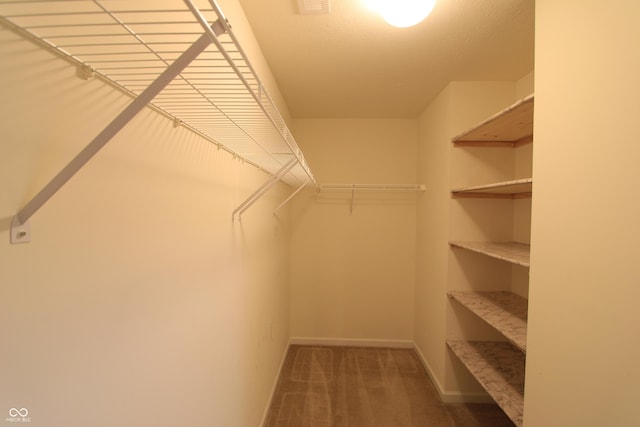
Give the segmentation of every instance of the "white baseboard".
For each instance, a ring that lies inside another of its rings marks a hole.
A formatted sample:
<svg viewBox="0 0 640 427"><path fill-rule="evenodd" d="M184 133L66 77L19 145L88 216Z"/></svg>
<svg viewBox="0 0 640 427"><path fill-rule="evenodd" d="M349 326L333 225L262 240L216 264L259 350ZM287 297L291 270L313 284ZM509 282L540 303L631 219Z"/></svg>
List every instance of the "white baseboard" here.
<svg viewBox="0 0 640 427"><path fill-rule="evenodd" d="M399 348L414 348L414 344L413 341L407 340L381 340L359 339L329 338L317 338L295 337L290 339L290 344L295 345L307 345L330 346L341 346L364 347L376 347Z"/></svg>
<svg viewBox="0 0 640 427"><path fill-rule="evenodd" d="M413 347L416 352L428 375L435 387L442 402L445 403L495 403L493 399L486 393L466 393L446 391L433 372L429 364L417 345L414 343Z"/></svg>
<svg viewBox="0 0 640 427"><path fill-rule="evenodd" d="M271 407L275 396L275 392L283 369L287 354L291 345L291 342L289 342L286 347L281 359L272 387L269 398L260 423L259 422L259 426L263 427L265 424Z"/></svg>

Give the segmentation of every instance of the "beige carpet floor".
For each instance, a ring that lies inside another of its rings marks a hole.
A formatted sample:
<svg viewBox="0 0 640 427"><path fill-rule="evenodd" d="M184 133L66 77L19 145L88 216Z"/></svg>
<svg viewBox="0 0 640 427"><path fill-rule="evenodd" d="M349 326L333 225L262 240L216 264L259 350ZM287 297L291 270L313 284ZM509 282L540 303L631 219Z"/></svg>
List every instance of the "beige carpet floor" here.
<svg viewBox="0 0 640 427"><path fill-rule="evenodd" d="M415 352L411 349L402 349L306 346L291 346L287 354L265 427L457 427L514 427L497 405L485 404L465 405L461 404L449 405L441 402Z"/></svg>

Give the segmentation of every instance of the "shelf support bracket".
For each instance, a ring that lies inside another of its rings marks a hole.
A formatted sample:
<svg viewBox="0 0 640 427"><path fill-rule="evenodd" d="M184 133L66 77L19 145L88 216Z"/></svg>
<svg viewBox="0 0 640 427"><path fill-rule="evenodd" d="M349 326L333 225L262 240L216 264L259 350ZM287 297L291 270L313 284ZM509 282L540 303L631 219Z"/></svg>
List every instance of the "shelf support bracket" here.
<svg viewBox="0 0 640 427"><path fill-rule="evenodd" d="M245 211L263 195L278 181L290 171L299 161L294 157L281 168L276 174L272 176L260 187L253 193L232 212L232 222L235 218L237 213L239 219L243 212Z"/></svg>
<svg viewBox="0 0 640 427"><path fill-rule="evenodd" d="M26 243L30 242L31 234L31 229L29 220L23 223L19 223L15 215L11 222L10 239L10 243L13 244L22 243Z"/></svg>
<svg viewBox="0 0 640 427"><path fill-rule="evenodd" d="M16 230L25 226L30 217L36 212L101 149L145 107L202 52L212 43L209 34L204 33L185 51L114 119L32 199L16 214L12 222L11 240L14 244L14 225ZM214 33L220 34L225 31L225 27L217 20L210 29ZM24 230L15 232L21 234Z"/></svg>
<svg viewBox="0 0 640 427"><path fill-rule="evenodd" d="M296 195L311 181L308 178L304 183L303 183L277 207L274 209L273 213L274 215L283 207Z"/></svg>

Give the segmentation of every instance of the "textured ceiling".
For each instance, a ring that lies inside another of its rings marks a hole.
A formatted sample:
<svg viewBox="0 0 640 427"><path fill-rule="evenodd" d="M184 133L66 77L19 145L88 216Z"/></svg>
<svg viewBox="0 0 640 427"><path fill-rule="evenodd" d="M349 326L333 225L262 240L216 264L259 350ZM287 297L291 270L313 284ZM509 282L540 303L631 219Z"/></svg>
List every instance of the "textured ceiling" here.
<svg viewBox="0 0 640 427"><path fill-rule="evenodd" d="M533 69L534 45L534 0L438 0L432 14L420 24L412 28L400 29L391 27L363 5L362 0L331 0L332 13L324 15L298 15L296 0L239 0L244 10L293 117L300 118L355 117L416 118L448 82L456 80L517 80Z"/></svg>

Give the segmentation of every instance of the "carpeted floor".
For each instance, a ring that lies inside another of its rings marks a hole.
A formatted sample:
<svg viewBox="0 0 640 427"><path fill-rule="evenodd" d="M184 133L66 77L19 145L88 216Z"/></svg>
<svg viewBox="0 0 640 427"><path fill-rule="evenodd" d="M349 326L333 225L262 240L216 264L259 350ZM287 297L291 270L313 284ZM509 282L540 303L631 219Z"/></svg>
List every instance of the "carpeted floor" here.
<svg viewBox="0 0 640 427"><path fill-rule="evenodd" d="M446 405L441 402L415 352L410 349L394 349L343 347L291 346L285 360L265 427L457 427L514 427L497 405L482 404L468 405Z"/></svg>

